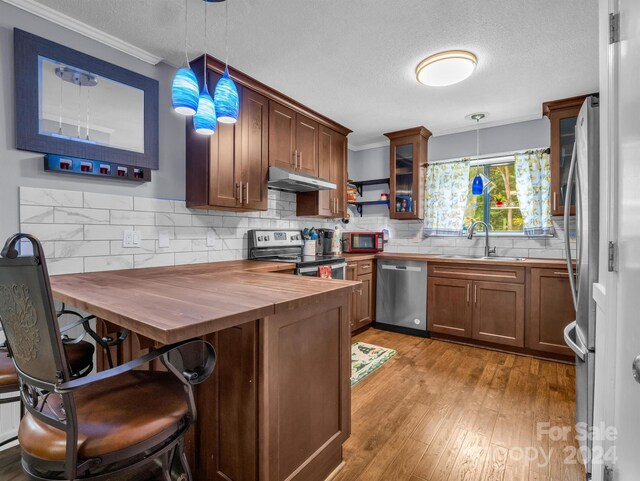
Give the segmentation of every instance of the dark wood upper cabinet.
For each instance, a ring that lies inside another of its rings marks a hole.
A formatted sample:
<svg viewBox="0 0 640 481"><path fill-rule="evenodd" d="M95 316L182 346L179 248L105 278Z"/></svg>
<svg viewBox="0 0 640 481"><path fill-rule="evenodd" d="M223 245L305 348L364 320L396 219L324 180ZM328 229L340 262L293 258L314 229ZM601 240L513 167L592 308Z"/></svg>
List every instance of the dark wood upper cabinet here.
<svg viewBox="0 0 640 481"><path fill-rule="evenodd" d="M427 162L427 148L428 140L432 133L423 126L396 132L384 133L390 140L390 217L394 219L407 220L424 219L424 185Z"/></svg>
<svg viewBox="0 0 640 481"><path fill-rule="evenodd" d="M269 144L269 165L297 171L304 174L318 176L318 162L319 124L310 118L271 100L269 113L270 121Z"/></svg>
<svg viewBox="0 0 640 481"><path fill-rule="evenodd" d="M347 143L346 136L320 125L318 134L318 176L336 184L337 188L333 190L325 190L314 192L298 193L297 198L297 216L317 216L331 218L345 218L346 200L345 195L346 185Z"/></svg>
<svg viewBox="0 0 640 481"><path fill-rule="evenodd" d="M551 167L551 203L552 215L557 216L564 215L564 206L567 201L566 197L570 165L575 138L575 127L579 112L587 96L578 96L559 100L546 102L543 105L543 114L548 117L550 121L551 143L550 149ZM575 214L575 204L572 198L571 203L571 215Z"/></svg>
<svg viewBox="0 0 640 481"><path fill-rule="evenodd" d="M244 207L254 210L268 210L268 191L267 187L268 175L268 148L269 102L267 98L248 89L243 89L241 108L242 127L240 159L244 191Z"/></svg>
<svg viewBox="0 0 640 481"><path fill-rule="evenodd" d="M218 124L218 131L212 137L200 136L193 131L191 118L186 120L186 195L187 207L239 211L268 210L268 166L275 166L315 176L319 175L320 138L319 133L321 128L330 130L339 136L340 141L330 141L328 150L344 149L343 165L346 170L346 137L351 131L279 92L229 66L229 71L237 86L240 99L240 115L237 123L232 125ZM225 63L207 55L192 61L191 65L198 78L202 83L203 62L207 62L209 91L214 92L216 84L225 68ZM332 212L326 211L321 215L328 217L343 217L334 211L345 208L344 198L344 173L340 184L342 196L339 200L334 192L330 200L323 201ZM332 153L326 161L331 162Z"/></svg>
<svg viewBox="0 0 640 481"><path fill-rule="evenodd" d="M303 173L314 176L318 176L318 132L319 126L316 122L301 114L297 114L296 119L296 147L298 158L298 170Z"/></svg>
<svg viewBox="0 0 640 481"><path fill-rule="evenodd" d="M568 274L567 270L532 268L529 288L530 306L527 337L527 347L537 350L572 356L574 354L564 341L564 328L575 319L575 311L572 299Z"/></svg>
<svg viewBox="0 0 640 481"><path fill-rule="evenodd" d="M271 101L269 107L269 165L283 168L293 170L297 169L298 159L296 149L296 112L276 102Z"/></svg>
<svg viewBox="0 0 640 481"><path fill-rule="evenodd" d="M237 85L240 102L240 114L237 122L233 124L218 123L216 133L211 136L203 136L195 133L189 119L186 128L186 147L187 181L186 189L187 207L194 208L215 208L223 210L268 210L267 180L268 170L268 98L239 85ZM209 88L212 92L221 74L211 71L208 75Z"/></svg>

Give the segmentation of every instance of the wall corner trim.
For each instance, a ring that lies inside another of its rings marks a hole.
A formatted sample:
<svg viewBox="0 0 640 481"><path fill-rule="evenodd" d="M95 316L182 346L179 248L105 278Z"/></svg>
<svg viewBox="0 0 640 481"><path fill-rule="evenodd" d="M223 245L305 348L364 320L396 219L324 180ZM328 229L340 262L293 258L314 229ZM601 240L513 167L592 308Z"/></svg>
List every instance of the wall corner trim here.
<svg viewBox="0 0 640 481"><path fill-rule="evenodd" d="M40 3L34 0L1 0L6 3L21 9L70 30L127 54L152 65L157 65L163 58L144 50L96 28L91 26Z"/></svg>

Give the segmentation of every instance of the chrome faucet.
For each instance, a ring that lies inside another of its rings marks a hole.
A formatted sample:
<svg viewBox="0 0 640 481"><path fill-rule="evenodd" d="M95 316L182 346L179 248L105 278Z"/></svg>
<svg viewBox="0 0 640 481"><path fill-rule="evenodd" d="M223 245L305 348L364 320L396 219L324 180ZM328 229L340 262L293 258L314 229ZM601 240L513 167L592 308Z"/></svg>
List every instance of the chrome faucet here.
<svg viewBox="0 0 640 481"><path fill-rule="evenodd" d="M485 257L489 257L496 254L496 247L490 248L489 243L489 227L487 223L483 221L474 221L469 228L468 239L472 239L475 229L478 224L484 226L485 240Z"/></svg>

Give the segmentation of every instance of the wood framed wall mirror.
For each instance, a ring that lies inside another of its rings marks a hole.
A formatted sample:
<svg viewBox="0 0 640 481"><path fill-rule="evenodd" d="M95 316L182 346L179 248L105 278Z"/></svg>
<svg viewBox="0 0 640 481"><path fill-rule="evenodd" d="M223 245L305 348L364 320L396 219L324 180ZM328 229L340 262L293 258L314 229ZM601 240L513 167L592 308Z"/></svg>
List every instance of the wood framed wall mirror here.
<svg viewBox="0 0 640 481"><path fill-rule="evenodd" d="M14 29L14 53L16 104L16 147L21 150L63 155L154 169L158 169L158 81L18 29Z"/></svg>

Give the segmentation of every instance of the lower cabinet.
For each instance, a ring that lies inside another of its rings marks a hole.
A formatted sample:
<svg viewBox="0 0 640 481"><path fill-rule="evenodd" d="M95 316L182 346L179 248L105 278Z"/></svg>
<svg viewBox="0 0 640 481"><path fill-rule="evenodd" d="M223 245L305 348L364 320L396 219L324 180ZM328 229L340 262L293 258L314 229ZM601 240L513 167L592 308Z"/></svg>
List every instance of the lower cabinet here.
<svg viewBox="0 0 640 481"><path fill-rule="evenodd" d="M428 282L428 297L427 301L428 311L428 326L430 332L466 337L471 337L472 331L472 307L470 294L472 281L463 279L433 278L429 277Z"/></svg>
<svg viewBox="0 0 640 481"><path fill-rule="evenodd" d="M353 294L351 305L351 328L353 332L372 323L374 319L375 303L375 272L373 259L368 261L348 262L346 270L346 280L356 280L362 282L360 289L356 289Z"/></svg>
<svg viewBox="0 0 640 481"><path fill-rule="evenodd" d="M525 289L524 285L507 283L475 281L464 279L428 278L428 320L430 332L439 333L520 347L524 346L524 333Z"/></svg>
<svg viewBox="0 0 640 481"><path fill-rule="evenodd" d="M560 268L534 268L445 263L429 265L428 284L428 329L437 338L438 334L516 348L516 352L529 352L534 355L572 356L572 352L564 341L563 333L565 326L574 320L575 316L567 271Z"/></svg>
<svg viewBox="0 0 640 481"><path fill-rule="evenodd" d="M567 270L553 269L532 268L529 283L530 315L527 333L527 348L572 356L573 352L565 343L563 334L565 326L575 319L575 312Z"/></svg>
<svg viewBox="0 0 640 481"><path fill-rule="evenodd" d="M525 285L519 284L473 281L473 327L472 338L479 340L520 347L524 347L525 301Z"/></svg>

